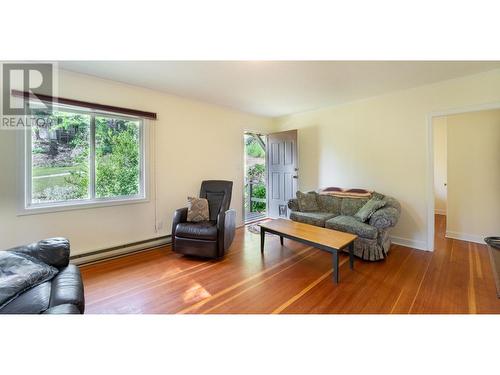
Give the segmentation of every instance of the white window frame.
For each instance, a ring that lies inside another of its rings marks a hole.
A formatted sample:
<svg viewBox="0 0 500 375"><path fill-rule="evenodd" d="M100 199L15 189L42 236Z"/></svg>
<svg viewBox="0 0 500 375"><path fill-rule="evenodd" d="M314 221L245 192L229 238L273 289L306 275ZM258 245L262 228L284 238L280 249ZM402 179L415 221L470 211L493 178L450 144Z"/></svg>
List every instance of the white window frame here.
<svg viewBox="0 0 500 375"><path fill-rule="evenodd" d="M146 120L142 118L109 112L88 109L64 105L54 105L54 110L66 111L73 113L81 113L90 116L90 128L89 135L90 139L89 166L89 199L73 200L32 204L32 129L28 126L21 132L19 141L19 148L22 152L20 158L22 161L22 171L20 180L21 187L18 191L22 192L20 199L18 211L18 215L25 215L46 213L80 209L86 209L111 206L142 203L149 202L149 190L147 160L149 160L148 148L146 146L146 140L149 139L149 131ZM140 165L139 174L139 194L132 196L126 196L99 198L95 196L95 117L105 117L126 120L139 121L139 161ZM28 116L25 117L25 124L28 120Z"/></svg>

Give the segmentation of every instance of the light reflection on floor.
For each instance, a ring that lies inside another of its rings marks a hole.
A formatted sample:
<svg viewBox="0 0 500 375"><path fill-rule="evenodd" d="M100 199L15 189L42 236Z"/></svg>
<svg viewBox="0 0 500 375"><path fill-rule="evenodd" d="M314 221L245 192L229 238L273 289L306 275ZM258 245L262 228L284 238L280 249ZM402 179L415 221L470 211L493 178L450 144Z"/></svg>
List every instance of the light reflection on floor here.
<svg viewBox="0 0 500 375"><path fill-rule="evenodd" d="M188 289L182 294L182 298L185 303L187 303L196 302L200 300L211 296L211 294L204 288L198 283L194 281L190 281L190 285Z"/></svg>

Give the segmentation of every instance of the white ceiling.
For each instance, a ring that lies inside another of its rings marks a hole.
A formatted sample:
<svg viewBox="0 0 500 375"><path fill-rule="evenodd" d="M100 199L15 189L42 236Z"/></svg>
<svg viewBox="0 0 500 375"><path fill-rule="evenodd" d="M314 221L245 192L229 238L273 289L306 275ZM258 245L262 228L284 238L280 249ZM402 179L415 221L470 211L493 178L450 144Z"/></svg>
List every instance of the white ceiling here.
<svg viewBox="0 0 500 375"><path fill-rule="evenodd" d="M354 62L340 61L155 61L67 61L58 63L62 69L79 72L126 83L229 107L254 114L274 117L353 101L394 91L500 68L500 62L404 62L360 61Z"/></svg>

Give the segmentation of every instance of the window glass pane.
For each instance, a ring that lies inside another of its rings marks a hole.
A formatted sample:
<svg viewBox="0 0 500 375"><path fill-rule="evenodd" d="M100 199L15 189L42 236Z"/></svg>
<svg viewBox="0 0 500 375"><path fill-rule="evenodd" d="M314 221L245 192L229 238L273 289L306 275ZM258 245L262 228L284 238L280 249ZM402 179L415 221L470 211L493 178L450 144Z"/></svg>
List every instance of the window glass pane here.
<svg viewBox="0 0 500 375"><path fill-rule="evenodd" d="M37 120L31 130L32 190L32 204L84 199L89 199L89 144L90 116L85 114L55 111L50 116L41 112L36 114Z"/></svg>
<svg viewBox="0 0 500 375"><path fill-rule="evenodd" d="M95 121L95 152L96 182L95 186L97 198L133 196L138 195L140 191L140 145L139 138L140 122L136 120L127 120L108 117L96 116Z"/></svg>

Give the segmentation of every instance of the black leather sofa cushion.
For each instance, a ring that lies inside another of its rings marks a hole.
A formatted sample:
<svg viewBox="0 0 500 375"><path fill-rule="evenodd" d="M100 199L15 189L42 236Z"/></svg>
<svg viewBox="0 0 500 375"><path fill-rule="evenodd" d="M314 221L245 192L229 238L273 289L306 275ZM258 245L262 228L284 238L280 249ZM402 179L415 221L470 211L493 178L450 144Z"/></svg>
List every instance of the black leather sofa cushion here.
<svg viewBox="0 0 500 375"><path fill-rule="evenodd" d="M187 238L216 241L217 237L217 227L215 221L203 221L199 222L194 222L178 223L175 234L177 237Z"/></svg>
<svg viewBox="0 0 500 375"><path fill-rule="evenodd" d="M0 314L38 314L49 308L51 289L51 280L32 288L21 294L15 299L10 302L1 309Z"/></svg>
<svg viewBox="0 0 500 375"><path fill-rule="evenodd" d="M59 271L59 270L37 259L26 254L8 251L0 251L0 309L25 291L52 279Z"/></svg>

